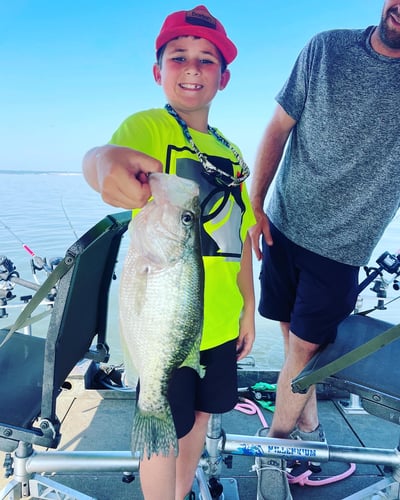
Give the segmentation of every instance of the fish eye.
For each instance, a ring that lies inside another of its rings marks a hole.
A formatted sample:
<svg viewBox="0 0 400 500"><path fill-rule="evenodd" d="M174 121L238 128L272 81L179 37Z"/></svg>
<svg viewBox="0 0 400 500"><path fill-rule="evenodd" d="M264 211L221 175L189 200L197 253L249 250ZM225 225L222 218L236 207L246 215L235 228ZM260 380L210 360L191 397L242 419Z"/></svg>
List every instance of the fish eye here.
<svg viewBox="0 0 400 500"><path fill-rule="evenodd" d="M184 226L187 226L192 224L194 219L194 215L192 212L188 211L184 211L181 216L181 221Z"/></svg>

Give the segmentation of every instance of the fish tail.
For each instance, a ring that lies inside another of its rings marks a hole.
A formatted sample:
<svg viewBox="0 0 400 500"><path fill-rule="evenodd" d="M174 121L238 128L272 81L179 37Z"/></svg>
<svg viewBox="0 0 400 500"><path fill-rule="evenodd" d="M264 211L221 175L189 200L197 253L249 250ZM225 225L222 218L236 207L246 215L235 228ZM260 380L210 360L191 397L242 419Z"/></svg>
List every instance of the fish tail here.
<svg viewBox="0 0 400 500"><path fill-rule="evenodd" d="M168 456L173 449L176 457L178 454L178 442L171 412L169 410L167 414L159 415L143 412L137 406L134 418L131 444L133 453L138 455L141 461L146 454L148 459L154 454Z"/></svg>

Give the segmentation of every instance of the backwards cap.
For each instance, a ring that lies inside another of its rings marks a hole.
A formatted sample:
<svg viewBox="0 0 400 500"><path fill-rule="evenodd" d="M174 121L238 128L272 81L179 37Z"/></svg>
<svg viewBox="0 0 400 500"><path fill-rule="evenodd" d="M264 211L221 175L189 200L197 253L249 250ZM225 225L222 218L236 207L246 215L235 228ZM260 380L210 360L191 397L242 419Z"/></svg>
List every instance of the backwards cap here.
<svg viewBox="0 0 400 500"><path fill-rule="evenodd" d="M235 58L237 54L237 48L227 36L226 32L222 24L214 17L210 13L205 6L201 5L189 11L179 11L171 14L165 19L160 32L156 40L156 51L173 39L182 36L195 36L203 38L214 44L222 54L227 64L230 64Z"/></svg>

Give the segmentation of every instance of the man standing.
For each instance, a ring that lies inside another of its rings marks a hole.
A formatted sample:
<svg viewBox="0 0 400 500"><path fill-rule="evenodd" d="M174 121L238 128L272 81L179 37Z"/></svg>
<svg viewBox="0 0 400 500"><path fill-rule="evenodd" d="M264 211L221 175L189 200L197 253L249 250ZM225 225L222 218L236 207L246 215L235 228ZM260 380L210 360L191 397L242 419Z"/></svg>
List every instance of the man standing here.
<svg viewBox="0 0 400 500"><path fill-rule="evenodd" d="M285 346L285 361L279 377L275 413L268 436L281 438L294 437L312 440L325 440L318 418L315 389L305 394L294 394L291 390L291 381L304 367L320 347L335 340L337 325L353 310L357 295L359 267L367 263L375 246L400 206L400 142L398 105L400 94L400 1L385 0L379 25L360 30L335 30L318 34L302 50L287 81L277 97L278 105L261 142L252 181L251 198L257 222L251 231L253 248L258 259L262 257L260 315L280 322ZM265 484L270 484L268 491L262 498L277 499L291 498L282 462L279 466L263 472ZM263 205L267 192L280 164L279 170L265 214ZM262 253L259 246L260 236L264 236Z"/></svg>

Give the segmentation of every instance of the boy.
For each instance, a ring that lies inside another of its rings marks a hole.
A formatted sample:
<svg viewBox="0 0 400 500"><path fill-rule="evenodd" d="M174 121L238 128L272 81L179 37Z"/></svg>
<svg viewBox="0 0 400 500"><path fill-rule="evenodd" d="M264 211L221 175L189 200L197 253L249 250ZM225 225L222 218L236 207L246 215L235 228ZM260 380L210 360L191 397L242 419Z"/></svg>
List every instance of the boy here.
<svg viewBox="0 0 400 500"><path fill-rule="evenodd" d="M201 242L205 273L204 322L201 349L201 362L206 368L205 377L201 379L189 368L178 368L169 386L169 399L179 442L179 453L176 459L172 451L168 456L152 455L150 459L144 458L140 466L141 485L146 500L178 500L193 498L191 487L204 444L210 414L230 411L237 402L236 361L248 355L254 342L254 297L250 241L246 233L254 221L244 182L249 172L239 150L216 130L208 125L210 105L218 90L223 90L229 82L230 74L227 67L237 55L237 49L228 37L222 24L202 5L191 10L175 12L167 17L156 40L157 61L152 69L156 83L162 86L168 102L164 109L153 109L137 113L127 118L113 135L110 144L92 149L86 155L83 162L83 172L88 183L99 192L107 203L124 208L141 208L150 196L147 173L162 171L196 181L199 185L201 206Z"/></svg>

